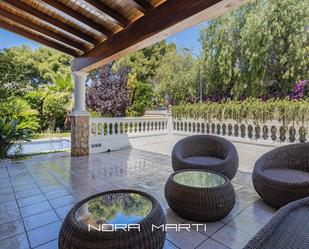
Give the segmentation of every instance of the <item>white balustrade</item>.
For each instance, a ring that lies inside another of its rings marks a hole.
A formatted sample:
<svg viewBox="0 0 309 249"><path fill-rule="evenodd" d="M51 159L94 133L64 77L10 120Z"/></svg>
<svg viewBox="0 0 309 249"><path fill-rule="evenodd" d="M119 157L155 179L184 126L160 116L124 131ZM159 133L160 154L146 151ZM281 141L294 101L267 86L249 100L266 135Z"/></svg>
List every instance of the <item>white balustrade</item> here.
<svg viewBox="0 0 309 249"><path fill-rule="evenodd" d="M225 120L221 121L214 119L209 121L200 119L173 119L173 134L185 135L198 134L205 134L218 135L224 137L229 137L230 140L237 141L244 141L266 144L274 143L278 144L309 141L309 133L308 131L309 123L307 122L303 124L290 124L284 125L280 122L276 121L270 121L263 123L256 123L251 120L243 122L238 122L234 120Z"/></svg>
<svg viewBox="0 0 309 249"><path fill-rule="evenodd" d="M289 143L309 141L309 123L301 124L290 124L284 125L280 122L276 121L270 121L262 123L256 123L251 120L243 122L238 122L234 120L224 120L222 121L214 119L209 121L200 119L173 119L170 117L124 117L122 118L90 118L90 153L95 153L118 149L130 146L129 138L160 135L170 135L174 134L179 135L208 134L216 135L226 137L230 140L235 141L263 144L268 144L280 145Z"/></svg>
<svg viewBox="0 0 309 249"><path fill-rule="evenodd" d="M169 134L168 125L169 117L157 117L153 118L149 117L122 117L118 118L90 118L90 153L95 153L118 149L130 146L129 145L129 138L146 136L165 135Z"/></svg>

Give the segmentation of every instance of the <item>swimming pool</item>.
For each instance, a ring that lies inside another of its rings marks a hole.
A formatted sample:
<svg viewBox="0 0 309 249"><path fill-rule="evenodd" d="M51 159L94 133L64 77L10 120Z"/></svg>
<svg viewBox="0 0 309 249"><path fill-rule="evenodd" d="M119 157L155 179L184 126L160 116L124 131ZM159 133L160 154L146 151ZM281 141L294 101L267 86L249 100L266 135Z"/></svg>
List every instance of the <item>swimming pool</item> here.
<svg viewBox="0 0 309 249"><path fill-rule="evenodd" d="M49 152L65 150L70 149L70 145L71 145L70 141L65 139L49 139L47 140L37 140L39 141L34 140L30 142L23 143L22 146L22 153L20 154L31 154ZM10 149L9 154L9 155L13 155L17 152L17 147L15 146Z"/></svg>

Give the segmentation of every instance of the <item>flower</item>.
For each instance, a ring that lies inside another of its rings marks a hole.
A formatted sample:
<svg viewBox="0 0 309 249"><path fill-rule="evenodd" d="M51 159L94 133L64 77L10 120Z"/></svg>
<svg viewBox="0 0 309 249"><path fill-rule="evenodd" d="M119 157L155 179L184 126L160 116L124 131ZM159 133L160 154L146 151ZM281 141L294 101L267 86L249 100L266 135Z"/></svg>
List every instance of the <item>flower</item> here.
<svg viewBox="0 0 309 249"><path fill-rule="evenodd" d="M293 92L290 94L289 95L290 98L293 99L297 100L303 98L305 95L309 81L307 80L304 80L300 81L296 83L295 84L294 88L294 92Z"/></svg>

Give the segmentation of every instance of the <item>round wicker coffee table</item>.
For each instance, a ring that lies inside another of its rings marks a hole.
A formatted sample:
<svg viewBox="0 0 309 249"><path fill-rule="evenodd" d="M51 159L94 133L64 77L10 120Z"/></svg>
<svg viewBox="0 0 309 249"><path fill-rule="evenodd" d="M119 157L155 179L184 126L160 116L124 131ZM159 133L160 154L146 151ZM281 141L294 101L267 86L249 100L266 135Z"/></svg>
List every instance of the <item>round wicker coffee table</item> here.
<svg viewBox="0 0 309 249"><path fill-rule="evenodd" d="M235 193L232 185L227 177L221 174L204 170L182 170L171 174L165 186L165 197L171 209L180 216L186 219L194 221L214 221L222 219L231 211L235 204Z"/></svg>
<svg viewBox="0 0 309 249"><path fill-rule="evenodd" d="M88 197L77 204L71 209L64 221L59 234L59 249L90 249L94 248L111 249L159 249L163 248L166 234L162 229L155 229L154 226L158 227L165 224L165 217L162 209L158 202L150 195L143 192L131 190L117 190L105 192Z"/></svg>

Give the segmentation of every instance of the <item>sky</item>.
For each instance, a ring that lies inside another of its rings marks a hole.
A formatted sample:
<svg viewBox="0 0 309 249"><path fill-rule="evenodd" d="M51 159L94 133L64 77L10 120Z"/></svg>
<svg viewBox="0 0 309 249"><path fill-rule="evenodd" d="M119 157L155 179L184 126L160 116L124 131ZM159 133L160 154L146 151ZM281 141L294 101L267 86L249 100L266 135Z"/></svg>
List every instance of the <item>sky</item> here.
<svg viewBox="0 0 309 249"><path fill-rule="evenodd" d="M40 46L41 45L33 41L23 37L11 32L7 31L3 29L0 29L0 49L13 47L15 46L19 46L25 44L29 45L32 49L36 48Z"/></svg>
<svg viewBox="0 0 309 249"><path fill-rule="evenodd" d="M178 33L168 38L167 39L168 42L172 42L176 43L178 49L188 48L189 49L195 54L199 54L202 46L201 45L199 41L199 31L200 25L198 25Z"/></svg>
<svg viewBox="0 0 309 249"><path fill-rule="evenodd" d="M168 42L173 42L177 44L177 48L181 49L183 48L187 48L191 50L194 54L198 54L200 53L201 45L198 40L199 38L199 25L191 28L178 33L172 36L167 39ZM13 47L15 46L19 46L25 44L29 45L30 47L34 49L40 46L40 44L23 37L10 32L3 29L0 29L0 49Z"/></svg>

